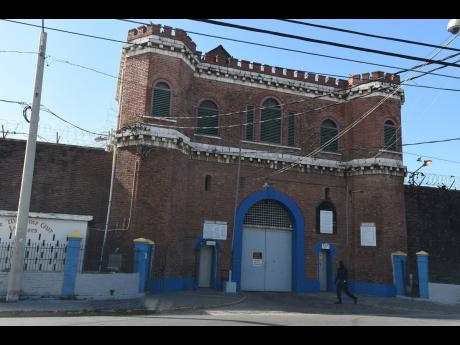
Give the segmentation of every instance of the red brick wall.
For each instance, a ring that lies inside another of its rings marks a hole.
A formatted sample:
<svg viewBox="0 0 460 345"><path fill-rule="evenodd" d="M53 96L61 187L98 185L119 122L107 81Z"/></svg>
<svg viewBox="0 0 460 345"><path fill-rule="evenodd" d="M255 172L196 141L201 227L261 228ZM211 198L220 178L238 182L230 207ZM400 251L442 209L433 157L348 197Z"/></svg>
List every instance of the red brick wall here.
<svg viewBox="0 0 460 345"><path fill-rule="evenodd" d="M103 233L104 226L108 203L112 160L112 154L101 149L56 144L38 143L37 147L30 208L30 212L59 213L85 215L92 215L94 220L90 222L87 240L88 251L100 253ZM22 140L16 140L0 139L0 210L6 210L17 211L20 191L26 142Z"/></svg>
<svg viewBox="0 0 460 345"><path fill-rule="evenodd" d="M408 256L410 272L417 272L416 252L423 250L429 253L429 278L430 282L449 284L460 284L460 215L458 211L460 207L460 192L438 188L405 186L405 198L407 217Z"/></svg>
<svg viewBox="0 0 460 345"><path fill-rule="evenodd" d="M227 221L230 239L233 223L236 164L217 163L210 159L201 159L173 150L135 146L119 149L113 209L115 227L130 225L125 235L126 252L134 237L146 237L157 242L154 273L155 277L194 276L196 264L194 242L202 233L203 220L208 219ZM326 173L299 173L297 168L274 177L275 188L293 198L301 209L305 222L305 279L317 279L317 263L313 248L318 241L324 239L338 247L338 258L350 263L352 279L363 282L392 283L391 252L406 249L403 181L401 177L378 174L345 178ZM287 145L287 112L303 112L326 105L338 104L321 111L309 112L296 118L296 144L301 151L245 143L242 147L266 151L287 152L304 156L320 146L320 125L326 118L332 118L342 130L359 118L381 100L383 96L375 96L343 103L320 99L314 99L284 92L274 87L269 90L257 87L206 79L193 74L192 69L179 58L152 53L147 53L126 59L126 79L145 83L145 87L124 83L120 126L141 122L147 124L167 126L196 126L196 119L184 119L183 116L194 116L201 99L213 99L217 104L221 114L245 109L248 104L259 108L266 97L275 97L283 104L304 98L304 102L283 106L283 144ZM340 155L320 154L316 158L346 161L357 158L381 157L401 159L400 155L378 152L383 146L384 121L389 118L400 124L400 101L391 98L339 140ZM165 79L172 87L172 113L177 123L136 117L136 114L149 114L153 82ZM320 235L315 232L316 207L323 200L325 187L330 187L331 198L337 210L337 235ZM274 171L266 167L259 168L245 161L242 170L240 201L262 188L263 178ZM240 136L240 127L220 129L221 140L194 135L194 129L178 129L194 142L237 147ZM376 248L362 248L359 239L359 226L361 222L376 222L378 235ZM225 275L230 266L230 240L223 242L220 271ZM241 113L219 118L219 127L239 124L246 118ZM204 189L205 175L212 175L212 189L208 193ZM260 125L255 124L255 141L259 140ZM260 110L255 113L255 122L260 121ZM134 177L136 186L132 195ZM134 171L137 163L140 170ZM361 194L353 192L363 190ZM133 206L130 216L131 201Z"/></svg>
<svg viewBox="0 0 460 345"><path fill-rule="evenodd" d="M336 245L338 252L337 260L341 259L350 263L351 276L358 281L384 283L392 283L391 253L400 250L407 251L402 178L391 176L358 176L349 178L349 214L347 227L347 187L345 178L318 173L306 174L291 170L272 179L277 190L290 196L300 208L305 220L305 279L317 279L317 259L313 248L321 239ZM232 164L217 163L189 157L178 151L154 148L141 160L131 225L126 235L129 240L124 241L128 247L134 237L144 237L155 241L157 245L154 273L156 277L173 276L194 276L196 261L193 242L201 235L204 220L219 220L228 222L228 240L223 242L220 271L225 275L230 267L231 239L232 235L236 170L236 162ZM117 179L124 181L126 188L117 187L113 206L115 211L112 221L116 221L116 215L127 218L131 198L133 169L129 170L127 166L132 166L136 156L126 150L120 150L119 160L121 165L117 170ZM337 235L317 234L316 229L316 207L323 200L326 186L330 188L330 197L337 210ZM250 166L244 161L242 165L239 203L252 193L261 189L265 178L274 170ZM360 222L374 222L377 226L377 248L360 247ZM212 176L211 191L205 191L204 184L206 174ZM355 248L349 253L346 248Z"/></svg>
<svg viewBox="0 0 460 345"><path fill-rule="evenodd" d="M93 223L101 225L105 222L106 209L110 182L111 162L111 154L101 149L64 145L38 143L37 146L30 212L67 213L85 215L92 215L94 219ZM21 140L0 139L0 189L1 193L0 204L0 209L16 211L18 204L26 142Z"/></svg>
<svg viewBox="0 0 460 345"><path fill-rule="evenodd" d="M283 116L282 144L287 146L287 117L289 112L306 112L305 114L296 116L296 146L302 149L301 154L307 154L320 146L320 124L327 118L333 119L341 131L368 111L381 100L382 96L369 97L353 100L347 103L340 103L323 99L317 99L284 92L274 86L271 90L255 87L256 83L247 86L207 79L193 75L192 68L179 58L152 53L147 53L127 58L123 89L120 128L127 124L144 123L166 126L192 127L197 125L196 119L187 119L182 117L195 116L200 100L211 99L217 103L220 114L245 110L248 104L259 108L266 97L274 97L287 106L282 106ZM383 137L385 120L392 119L398 128L400 124L400 100L388 99L350 132L339 140L339 151L343 156L323 155L323 158L349 160L355 158L373 157L384 144ZM152 90L152 85L159 80L166 80L172 87L172 114L178 122L172 122L143 118L138 115L150 115ZM222 139L206 138L194 135L195 129L181 129L179 130L194 141L219 145L236 145L241 135L240 127L224 128L240 124L246 119L243 113L219 117L220 135ZM260 110L256 110L254 127L255 141L260 140ZM384 153L382 157L401 159L399 155ZM337 103L337 105L317 111L310 110ZM244 144L245 147L254 148L254 145ZM400 131L397 144L401 144ZM300 103L288 104L301 99Z"/></svg>

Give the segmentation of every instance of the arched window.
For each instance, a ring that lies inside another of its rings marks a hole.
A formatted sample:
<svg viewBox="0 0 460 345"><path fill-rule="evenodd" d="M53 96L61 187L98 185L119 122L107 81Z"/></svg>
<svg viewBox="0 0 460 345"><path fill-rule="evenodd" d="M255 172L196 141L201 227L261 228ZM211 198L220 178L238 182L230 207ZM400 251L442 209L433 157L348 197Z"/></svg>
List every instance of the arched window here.
<svg viewBox="0 0 460 345"><path fill-rule="evenodd" d="M261 118L261 127L260 137L261 141L280 144L281 142L281 119L282 113L281 108L278 102L274 98L269 98L262 103Z"/></svg>
<svg viewBox="0 0 460 345"><path fill-rule="evenodd" d="M338 135L338 130L336 125L333 121L328 119L328 120L323 121L321 125L320 134L320 141L321 147L333 138ZM336 139L328 144L324 147L322 149L323 151L334 152L338 152L338 140Z"/></svg>
<svg viewBox="0 0 460 345"><path fill-rule="evenodd" d="M330 234L336 234L337 229L336 212L335 206L333 204L330 200L323 200L318 206L316 210L317 230L316 228L317 233Z"/></svg>
<svg viewBox="0 0 460 345"><path fill-rule="evenodd" d="M152 104L152 108L151 115L155 117L170 117L171 97L171 91L168 84L164 82L158 82L153 89Z"/></svg>
<svg viewBox="0 0 460 345"><path fill-rule="evenodd" d="M197 133L201 134L217 136L219 135L218 126L218 110L217 105L213 102L209 100L204 100L206 101L201 102L198 108L198 125Z"/></svg>
<svg viewBox="0 0 460 345"><path fill-rule="evenodd" d="M390 120L387 120L384 125L384 148L387 150L396 151L396 146L397 138L396 127L394 122Z"/></svg>

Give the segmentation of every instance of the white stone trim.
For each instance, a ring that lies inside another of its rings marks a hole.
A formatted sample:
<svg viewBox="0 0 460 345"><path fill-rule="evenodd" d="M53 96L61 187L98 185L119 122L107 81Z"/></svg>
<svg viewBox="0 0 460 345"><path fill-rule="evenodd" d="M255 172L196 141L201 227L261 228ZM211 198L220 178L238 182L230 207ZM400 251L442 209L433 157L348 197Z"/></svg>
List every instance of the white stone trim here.
<svg viewBox="0 0 460 345"><path fill-rule="evenodd" d="M391 159L387 158L367 158L365 159L355 159L347 162L347 164L351 167L364 167L368 166L377 165L397 168L404 169L405 167L403 164L402 160Z"/></svg>
<svg viewBox="0 0 460 345"><path fill-rule="evenodd" d="M401 152L396 151L381 149L379 149L379 152L391 154L394 154L401 155L402 157L403 153Z"/></svg>
<svg viewBox="0 0 460 345"><path fill-rule="evenodd" d="M208 135L204 134L194 133L194 136L201 137L203 137L213 139L217 139L221 140L222 138L219 136Z"/></svg>
<svg viewBox="0 0 460 345"><path fill-rule="evenodd" d="M334 168L338 169L374 167L376 165L392 169L403 170L407 168L403 165L403 161L399 159L379 158L354 159L346 162L334 160L300 156L292 154L267 152L251 149L242 148L241 153L243 158L262 160L269 160L277 162L294 163L310 166L320 166L328 168ZM201 152L206 152L212 154L226 154L238 156L240 151L239 147L225 146L192 142L188 137L176 130L167 128L156 127L152 125L143 125L151 130L138 130L134 133L129 130L125 130L126 134L117 134L117 137L128 137L136 134L146 136L168 138L176 142L180 138L184 144L188 145L192 151Z"/></svg>
<svg viewBox="0 0 460 345"><path fill-rule="evenodd" d="M290 94L299 95L303 97L308 97L313 98L318 96L317 92L322 92L331 93L317 88L313 89L314 93L308 93L301 91L296 91L288 89L277 87L276 86L272 87L265 84L261 84L256 82L243 81L239 79L229 79L225 77L221 77L213 75L201 74L195 72L194 76L199 78L217 81L234 84L250 87L254 87L260 89L270 90L270 91L286 93ZM344 101L343 99L339 99L338 97L325 96L320 99L325 100L332 101L338 103L343 103ZM339 93L339 90L334 91Z"/></svg>
<svg viewBox="0 0 460 345"><path fill-rule="evenodd" d="M50 213L41 213L29 212L29 218L52 219L62 220L83 221L89 222L89 221L93 220L93 216L81 215L64 214ZM0 210L0 216L12 217L16 217L17 215L17 211Z"/></svg>
<svg viewBox="0 0 460 345"><path fill-rule="evenodd" d="M178 51L168 51L163 49L152 47L142 47L141 49L137 49L133 51L128 50L126 54L127 54L127 58L148 53L156 53L161 55L165 55L175 57L180 59L184 62L194 71L195 71L196 67L190 61L190 60L185 57L182 52Z"/></svg>
<svg viewBox="0 0 460 345"><path fill-rule="evenodd" d="M322 150L318 153L321 154L325 154L329 155L342 156L342 154L340 153L328 151L324 151Z"/></svg>
<svg viewBox="0 0 460 345"><path fill-rule="evenodd" d="M176 123L177 121L178 120L167 118L157 117L145 115L142 115L143 118L146 118L154 120L158 120L163 121L172 122Z"/></svg>
<svg viewBox="0 0 460 345"><path fill-rule="evenodd" d="M258 142L246 140L242 140L243 143L247 143L250 144L267 146L271 147L287 149L298 150L299 150L300 152L301 148L297 147L281 145L277 144L273 144L264 142Z"/></svg>

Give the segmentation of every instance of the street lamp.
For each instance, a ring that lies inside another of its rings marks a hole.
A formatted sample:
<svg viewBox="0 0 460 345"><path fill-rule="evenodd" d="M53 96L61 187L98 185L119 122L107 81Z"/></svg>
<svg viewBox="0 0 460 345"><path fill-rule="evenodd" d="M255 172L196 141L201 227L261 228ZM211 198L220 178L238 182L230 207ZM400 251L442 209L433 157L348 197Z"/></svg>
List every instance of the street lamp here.
<svg viewBox="0 0 460 345"><path fill-rule="evenodd" d="M460 29L460 19L451 19L448 24L447 26L447 30L451 33L455 35L455 34L459 33Z"/></svg>
<svg viewBox="0 0 460 345"><path fill-rule="evenodd" d="M414 172L410 173L410 175L409 179L410 183L415 184L415 178L418 174L418 171L422 168L426 166L431 166L432 164L432 160L424 160L422 165L417 169ZM418 161L421 161L421 158L419 158Z"/></svg>

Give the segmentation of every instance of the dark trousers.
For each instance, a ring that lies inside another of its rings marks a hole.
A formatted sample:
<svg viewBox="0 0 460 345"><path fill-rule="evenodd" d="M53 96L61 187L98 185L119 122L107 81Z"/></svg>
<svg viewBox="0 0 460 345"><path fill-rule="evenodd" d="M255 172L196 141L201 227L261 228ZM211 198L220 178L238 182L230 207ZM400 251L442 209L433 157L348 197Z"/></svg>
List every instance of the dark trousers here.
<svg viewBox="0 0 460 345"><path fill-rule="evenodd" d="M352 294L349 292L348 287L348 283L345 281L339 281L337 284L337 297L339 302L342 302L342 289L345 294L354 300L357 298Z"/></svg>

